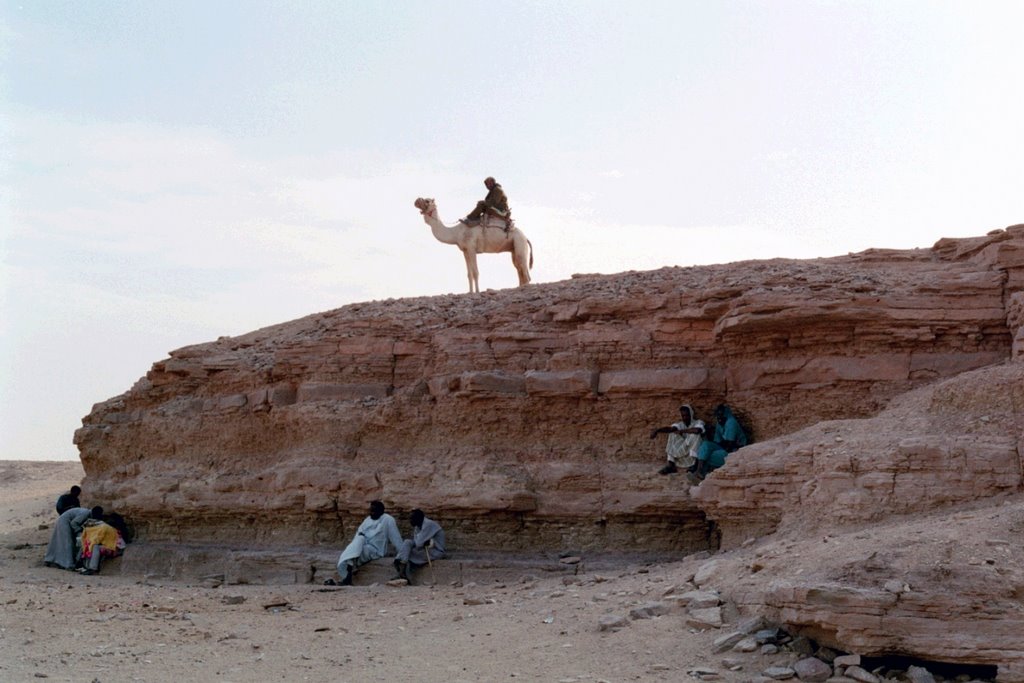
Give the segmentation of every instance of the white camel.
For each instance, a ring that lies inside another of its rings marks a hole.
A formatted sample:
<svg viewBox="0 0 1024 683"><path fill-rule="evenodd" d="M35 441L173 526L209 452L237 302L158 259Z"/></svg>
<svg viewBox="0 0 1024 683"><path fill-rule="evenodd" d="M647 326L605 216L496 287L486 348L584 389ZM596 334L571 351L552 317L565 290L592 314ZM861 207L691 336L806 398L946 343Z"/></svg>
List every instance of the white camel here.
<svg viewBox="0 0 1024 683"><path fill-rule="evenodd" d="M523 232L514 226L506 231L504 220L485 215L479 226L469 226L461 222L449 227L443 224L438 217L435 201L429 198L419 198L413 203L420 211L436 239L444 244L455 244L462 250L466 263L470 292L479 292L479 273L477 263L477 254L511 252L512 260L519 276L519 287L530 283L530 270L533 266L533 254L532 245Z"/></svg>

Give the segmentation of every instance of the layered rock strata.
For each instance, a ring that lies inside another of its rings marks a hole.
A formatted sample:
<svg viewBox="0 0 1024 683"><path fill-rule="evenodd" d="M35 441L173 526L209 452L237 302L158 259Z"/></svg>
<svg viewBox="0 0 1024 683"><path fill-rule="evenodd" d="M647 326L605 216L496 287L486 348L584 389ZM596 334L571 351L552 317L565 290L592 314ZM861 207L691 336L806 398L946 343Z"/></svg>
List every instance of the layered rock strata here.
<svg viewBox="0 0 1024 683"><path fill-rule="evenodd" d="M823 421L871 416L910 389L1019 354L1021 313L1016 291L1024 273L1024 225L979 238L941 241L932 249L869 252L813 261L779 260L598 276L507 291L356 304L242 335L173 351L125 394L96 405L76 436L91 493L130 515L143 538L266 546L332 544L351 533L371 498L381 498L396 512L419 506L446 523L454 546L474 549L589 548L697 549L710 543L703 512L678 478L653 475L663 457L663 442L648 440L650 428L673 422L679 402L689 402L705 415L721 400L734 406L762 443Z"/></svg>
<svg viewBox="0 0 1024 683"><path fill-rule="evenodd" d="M1021 492L1024 480L1024 362L1010 361L1003 364L967 373L909 393L893 401L889 409L870 420L830 421L736 452L722 469L694 491L696 500L721 529L723 547L734 547L749 539L782 530L815 535L855 524L884 522L898 516L928 512L1003 498Z"/></svg>

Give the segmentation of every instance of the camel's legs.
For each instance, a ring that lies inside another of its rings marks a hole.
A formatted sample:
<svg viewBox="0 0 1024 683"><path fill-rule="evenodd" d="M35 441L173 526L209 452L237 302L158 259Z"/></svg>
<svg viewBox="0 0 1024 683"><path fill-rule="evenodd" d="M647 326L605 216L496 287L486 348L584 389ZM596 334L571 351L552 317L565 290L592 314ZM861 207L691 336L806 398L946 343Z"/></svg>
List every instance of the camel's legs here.
<svg viewBox="0 0 1024 683"><path fill-rule="evenodd" d="M464 252L467 270L467 275L469 283L469 289L470 293L479 292L479 273L477 263L476 253L466 250Z"/></svg>
<svg viewBox="0 0 1024 683"><path fill-rule="evenodd" d="M512 259L514 267L516 268L519 279L519 286L523 286L530 283L531 279L530 272L530 268L532 265L532 246L527 239L520 234L513 239L512 254Z"/></svg>
<svg viewBox="0 0 1024 683"><path fill-rule="evenodd" d="M517 271L519 282L519 286L523 286L530 283L530 276L526 261L525 255L517 250L513 250L511 255L513 264Z"/></svg>

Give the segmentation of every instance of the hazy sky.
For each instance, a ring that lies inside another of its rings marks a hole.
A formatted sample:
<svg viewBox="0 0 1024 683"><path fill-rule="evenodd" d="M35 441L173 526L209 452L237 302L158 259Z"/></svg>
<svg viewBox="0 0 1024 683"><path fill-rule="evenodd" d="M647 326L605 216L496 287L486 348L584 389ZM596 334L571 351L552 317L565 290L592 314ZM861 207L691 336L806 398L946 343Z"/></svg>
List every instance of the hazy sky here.
<svg viewBox="0 0 1024 683"><path fill-rule="evenodd" d="M927 247L943 236L974 236L1024 220L1021 161L1024 157L1024 2L833 2L631 2L565 1L413 2L101 1L0 0L0 459L77 458L71 436L93 404L123 392L171 350L365 300L464 292L468 284L458 248L435 242L412 203L417 196L432 196L450 224L485 193L481 179L492 174L505 186L519 224L535 245L535 282L558 281L580 272L608 273L755 258L829 256L872 247ZM482 288L512 287L517 279L507 254L480 257Z"/></svg>

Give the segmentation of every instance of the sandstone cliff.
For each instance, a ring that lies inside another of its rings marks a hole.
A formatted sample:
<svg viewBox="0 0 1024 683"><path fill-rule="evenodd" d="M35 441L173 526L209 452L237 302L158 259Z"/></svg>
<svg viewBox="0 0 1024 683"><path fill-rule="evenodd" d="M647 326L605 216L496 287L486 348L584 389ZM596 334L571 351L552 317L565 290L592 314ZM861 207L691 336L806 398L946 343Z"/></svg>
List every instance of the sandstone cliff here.
<svg viewBox="0 0 1024 683"><path fill-rule="evenodd" d="M650 427L671 422L682 400L706 414L720 400L735 405L761 443L830 419L870 416L913 387L1008 359L1021 351L1020 283L1024 277L1024 226L973 239L940 241L933 249L877 251L814 261L777 260L604 276L579 276L570 281L507 291L356 304L243 335L175 350L126 393L95 406L75 436L92 491L128 512L148 538L196 537L255 543L336 541L374 496L401 510L420 506L447 520L464 547L578 547L695 548L707 543L702 514L678 479L653 477L664 447L647 439Z"/></svg>
<svg viewBox="0 0 1024 683"><path fill-rule="evenodd" d="M932 249L878 250L813 261L776 260L598 276L507 291L357 304L246 334L173 351L125 394L96 405L76 435L90 493L132 517L143 539L220 543L250 548L336 544L361 520L368 499L381 498L396 512L420 506L445 523L453 548L487 550L617 548L685 552L723 544L718 586L746 611L765 613L845 650L997 665L1004 680L1024 680L1021 553L1024 427L1024 225L975 238L939 241ZM682 477L658 477L665 442L648 439L650 429L673 421L679 402L692 403L703 417L724 400L752 427L757 443L737 453L698 489L688 490Z"/></svg>

